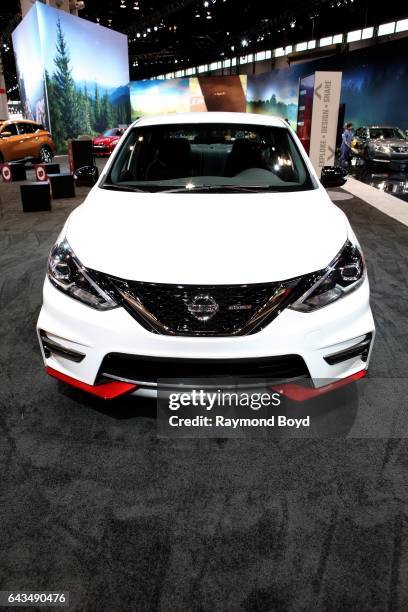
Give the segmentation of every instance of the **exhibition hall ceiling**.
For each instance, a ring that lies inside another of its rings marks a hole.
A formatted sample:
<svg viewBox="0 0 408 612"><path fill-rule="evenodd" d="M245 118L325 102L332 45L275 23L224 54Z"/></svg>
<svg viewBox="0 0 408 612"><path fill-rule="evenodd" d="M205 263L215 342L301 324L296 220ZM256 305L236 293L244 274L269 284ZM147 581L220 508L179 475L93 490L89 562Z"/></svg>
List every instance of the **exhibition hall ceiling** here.
<svg viewBox="0 0 408 612"><path fill-rule="evenodd" d="M187 67L219 60L225 57L292 44L299 41L347 31L396 19L406 14L406 1L390 0L385 3L378 3L371 0L284 0L284 2L255 0L84 0L85 7L79 12L79 16L104 26L128 34L131 80L142 79ZM3 39L1 45L8 89L12 86L15 73L14 60L8 33L10 23L18 23L20 0L3 0L0 4L0 31Z"/></svg>

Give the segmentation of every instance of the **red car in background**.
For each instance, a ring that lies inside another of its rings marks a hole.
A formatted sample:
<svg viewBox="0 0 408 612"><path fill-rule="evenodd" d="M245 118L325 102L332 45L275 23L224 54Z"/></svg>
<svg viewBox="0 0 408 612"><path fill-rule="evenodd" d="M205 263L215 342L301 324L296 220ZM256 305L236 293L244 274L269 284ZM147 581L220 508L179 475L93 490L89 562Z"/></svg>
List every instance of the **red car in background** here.
<svg viewBox="0 0 408 612"><path fill-rule="evenodd" d="M93 139L93 154L96 156L108 156L112 153L120 138L124 132L126 128L113 128L107 130L99 136Z"/></svg>

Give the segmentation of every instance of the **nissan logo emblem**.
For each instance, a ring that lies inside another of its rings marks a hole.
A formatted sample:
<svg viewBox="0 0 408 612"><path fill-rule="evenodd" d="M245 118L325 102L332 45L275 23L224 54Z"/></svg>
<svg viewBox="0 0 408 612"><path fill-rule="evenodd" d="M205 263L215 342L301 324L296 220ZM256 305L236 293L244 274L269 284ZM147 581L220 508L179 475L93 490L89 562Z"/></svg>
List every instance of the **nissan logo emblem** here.
<svg viewBox="0 0 408 612"><path fill-rule="evenodd" d="M189 313L198 320L203 322L207 321L213 317L217 313L219 309L219 305L212 296L208 295L201 294L194 297L193 299L187 306Z"/></svg>

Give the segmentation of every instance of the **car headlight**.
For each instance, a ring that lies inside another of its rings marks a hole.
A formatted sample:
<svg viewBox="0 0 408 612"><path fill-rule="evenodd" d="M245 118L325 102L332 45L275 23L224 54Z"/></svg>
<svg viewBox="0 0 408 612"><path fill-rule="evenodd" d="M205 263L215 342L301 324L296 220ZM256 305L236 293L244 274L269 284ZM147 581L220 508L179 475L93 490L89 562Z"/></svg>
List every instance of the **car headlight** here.
<svg viewBox="0 0 408 612"><path fill-rule="evenodd" d="M76 257L66 239L56 243L51 250L48 261L48 278L55 287L75 299L95 309L103 311L111 309L118 306L110 293L109 288L103 286L103 281L98 283L97 273L88 271L80 262Z"/></svg>
<svg viewBox="0 0 408 612"><path fill-rule="evenodd" d="M375 150L381 152L389 154L390 152L390 147L386 145L376 144L374 146Z"/></svg>
<svg viewBox="0 0 408 612"><path fill-rule="evenodd" d="M361 251L358 246L353 244L348 239L339 253L326 269L314 276L311 281L311 285L300 298L289 307L294 310L302 312L311 312L327 305L339 299L357 288L363 281L365 277L365 265L364 258Z"/></svg>

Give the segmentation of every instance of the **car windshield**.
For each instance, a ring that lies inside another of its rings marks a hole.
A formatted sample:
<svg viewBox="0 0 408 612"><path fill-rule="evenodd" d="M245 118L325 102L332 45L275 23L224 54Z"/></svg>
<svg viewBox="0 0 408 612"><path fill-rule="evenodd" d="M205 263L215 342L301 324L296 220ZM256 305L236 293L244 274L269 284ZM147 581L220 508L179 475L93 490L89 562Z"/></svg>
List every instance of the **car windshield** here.
<svg viewBox="0 0 408 612"><path fill-rule="evenodd" d="M288 129L274 126L209 123L195 124L158 125L133 128L129 133L113 163L108 176L102 187L124 189L140 189L148 191L184 191L212 189L251 190L291 191L312 189L316 187L303 159Z"/></svg>
<svg viewBox="0 0 408 612"><path fill-rule="evenodd" d="M108 137L120 135L118 134L120 133L118 129L107 129L103 134L104 137Z"/></svg>
<svg viewBox="0 0 408 612"><path fill-rule="evenodd" d="M370 128L370 137L373 139L405 139L406 137L402 131L398 128L389 128L385 127L383 128Z"/></svg>

